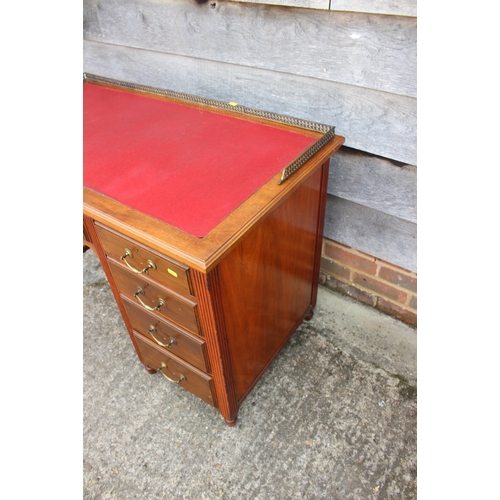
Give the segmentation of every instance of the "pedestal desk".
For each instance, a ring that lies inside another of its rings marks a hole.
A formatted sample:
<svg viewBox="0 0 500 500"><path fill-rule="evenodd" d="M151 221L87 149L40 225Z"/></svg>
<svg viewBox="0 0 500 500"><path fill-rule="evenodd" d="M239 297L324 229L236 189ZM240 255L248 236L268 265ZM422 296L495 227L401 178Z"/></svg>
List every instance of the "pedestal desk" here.
<svg viewBox="0 0 500 500"><path fill-rule="evenodd" d="M84 248L91 247L98 255L138 357L149 373L158 373L218 409L228 425L235 425L239 406L303 320L311 318L316 302L329 162L329 158L345 141L328 126L222 102L86 74L84 78L84 205L83 226Z"/></svg>

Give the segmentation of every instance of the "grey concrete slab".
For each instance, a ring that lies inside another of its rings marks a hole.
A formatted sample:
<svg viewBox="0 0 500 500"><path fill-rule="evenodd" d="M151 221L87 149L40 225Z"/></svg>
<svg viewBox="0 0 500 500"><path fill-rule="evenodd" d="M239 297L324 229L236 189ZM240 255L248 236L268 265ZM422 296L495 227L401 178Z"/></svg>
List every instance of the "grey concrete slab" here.
<svg viewBox="0 0 500 500"><path fill-rule="evenodd" d="M149 375L138 360L99 263L92 250L83 256L84 270L83 298L84 302L84 415L83 498L88 499L390 499L416 499L416 331L401 323L370 308L320 287L318 305L313 320L301 326L242 405L236 426L229 428L217 411L180 387L169 383L160 375Z"/></svg>

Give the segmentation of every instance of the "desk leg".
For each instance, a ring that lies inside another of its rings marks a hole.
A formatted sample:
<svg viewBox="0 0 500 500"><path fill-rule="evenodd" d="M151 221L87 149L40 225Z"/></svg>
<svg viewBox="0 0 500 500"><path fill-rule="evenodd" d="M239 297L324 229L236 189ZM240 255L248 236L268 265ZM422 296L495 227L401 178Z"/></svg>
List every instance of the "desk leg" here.
<svg viewBox="0 0 500 500"><path fill-rule="evenodd" d="M314 315L314 309L312 305L311 306L308 313L307 314L304 319L306 321L311 321Z"/></svg>
<svg viewBox="0 0 500 500"><path fill-rule="evenodd" d="M330 160L328 159L322 166L320 193L316 237L316 249L314 266L312 287L311 300L311 304L309 310L304 319L309 322L312 319L316 305L317 299L317 294L319 283L319 278L320 270L323 239L324 225L326 206L327 192L329 173L329 166Z"/></svg>
<svg viewBox="0 0 500 500"><path fill-rule="evenodd" d="M205 337L217 399L217 406L227 425L234 426L236 422L238 410L235 387L226 331L220 286L218 266L208 274L197 271L193 269L190 271L200 312L200 319Z"/></svg>
<svg viewBox="0 0 500 500"><path fill-rule="evenodd" d="M237 417L235 417L234 420L232 420L230 421L225 418L224 419L225 423L229 426L231 427L235 425L237 421Z"/></svg>

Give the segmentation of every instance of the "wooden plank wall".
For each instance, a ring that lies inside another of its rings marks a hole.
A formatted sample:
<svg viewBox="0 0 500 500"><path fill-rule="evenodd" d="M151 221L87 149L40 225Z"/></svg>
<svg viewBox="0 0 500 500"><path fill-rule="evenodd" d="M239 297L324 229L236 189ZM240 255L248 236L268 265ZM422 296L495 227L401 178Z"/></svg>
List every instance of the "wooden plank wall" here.
<svg viewBox="0 0 500 500"><path fill-rule="evenodd" d="M346 139L345 147L332 158L325 236L412 271L416 268L416 3L399 0L265 0L256 1L198 0L84 0L84 71L106 76L227 101L333 125Z"/></svg>
<svg viewBox="0 0 500 500"><path fill-rule="evenodd" d="M417 14L417 0L394 0L390 1L384 0L231 0L233 1L284 6L311 8L338 11L343 11L384 14L406 16L411 16L415 17Z"/></svg>

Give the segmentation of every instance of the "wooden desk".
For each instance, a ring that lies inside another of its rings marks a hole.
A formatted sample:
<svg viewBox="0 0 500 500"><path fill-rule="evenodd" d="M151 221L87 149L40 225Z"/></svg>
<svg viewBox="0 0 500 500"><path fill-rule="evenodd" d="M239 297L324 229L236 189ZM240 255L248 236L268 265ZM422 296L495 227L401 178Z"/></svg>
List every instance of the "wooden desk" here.
<svg viewBox="0 0 500 500"><path fill-rule="evenodd" d="M329 162L329 158L345 141L327 126L187 95L86 75L84 86L84 245L93 249L99 257L138 356L149 373L157 372L217 408L228 425L235 425L239 406L302 321L311 317L316 303Z"/></svg>

